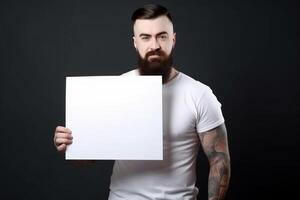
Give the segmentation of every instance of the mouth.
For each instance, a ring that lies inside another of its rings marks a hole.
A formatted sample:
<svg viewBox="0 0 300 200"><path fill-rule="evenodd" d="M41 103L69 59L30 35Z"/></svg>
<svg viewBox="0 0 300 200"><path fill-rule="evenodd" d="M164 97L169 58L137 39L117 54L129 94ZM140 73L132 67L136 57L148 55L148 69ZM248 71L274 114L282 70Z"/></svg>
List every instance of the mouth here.
<svg viewBox="0 0 300 200"><path fill-rule="evenodd" d="M161 56L154 54L156 55L151 55L147 58L159 58Z"/></svg>
<svg viewBox="0 0 300 200"><path fill-rule="evenodd" d="M156 54L148 56L148 60L150 61L159 59L162 57L159 55Z"/></svg>

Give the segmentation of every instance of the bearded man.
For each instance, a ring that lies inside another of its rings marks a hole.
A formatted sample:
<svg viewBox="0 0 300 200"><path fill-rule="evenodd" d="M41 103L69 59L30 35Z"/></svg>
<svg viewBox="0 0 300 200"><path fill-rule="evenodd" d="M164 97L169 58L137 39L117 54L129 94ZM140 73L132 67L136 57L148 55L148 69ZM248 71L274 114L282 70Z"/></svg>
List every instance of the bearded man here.
<svg viewBox="0 0 300 200"><path fill-rule="evenodd" d="M135 11L132 16L134 37L133 41L138 57L138 68L122 75L126 76L147 75L162 75L163 85L163 160L159 161L139 160L119 160L115 161L111 179L109 200L193 200L197 199L198 189L195 185L196 181L196 162L199 148L202 147L208 159L210 166L208 185L208 192L209 200L223 200L229 184L230 174L230 159L228 147L227 134L221 109L221 105L209 87L200 82L177 70L173 64L172 50L174 49L176 41L176 35L173 28L172 18L168 10L163 6L151 4L143 6ZM71 129L59 126L55 129L54 143L58 151L65 151L67 146L72 143Z"/></svg>

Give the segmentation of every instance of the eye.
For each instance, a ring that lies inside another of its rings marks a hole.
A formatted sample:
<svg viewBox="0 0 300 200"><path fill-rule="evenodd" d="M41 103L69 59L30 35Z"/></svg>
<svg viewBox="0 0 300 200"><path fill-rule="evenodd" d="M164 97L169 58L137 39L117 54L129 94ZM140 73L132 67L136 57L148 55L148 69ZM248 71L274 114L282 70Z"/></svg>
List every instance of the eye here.
<svg viewBox="0 0 300 200"><path fill-rule="evenodd" d="M158 38L163 41L167 39L169 37L165 34L161 34L163 35L159 35Z"/></svg>
<svg viewBox="0 0 300 200"><path fill-rule="evenodd" d="M148 36L143 36L142 35L141 40L146 41L147 41L151 38Z"/></svg>

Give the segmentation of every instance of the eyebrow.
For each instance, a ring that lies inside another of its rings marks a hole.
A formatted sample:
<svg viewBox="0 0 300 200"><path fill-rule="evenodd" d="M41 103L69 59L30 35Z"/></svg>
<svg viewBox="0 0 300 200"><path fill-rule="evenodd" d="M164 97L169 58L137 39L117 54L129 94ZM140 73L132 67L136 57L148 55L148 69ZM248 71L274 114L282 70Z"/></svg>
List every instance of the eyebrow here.
<svg viewBox="0 0 300 200"><path fill-rule="evenodd" d="M156 34L156 36L158 36L164 34L169 34L165 31L163 31ZM145 36L152 36L150 34L142 33L138 36L140 37Z"/></svg>

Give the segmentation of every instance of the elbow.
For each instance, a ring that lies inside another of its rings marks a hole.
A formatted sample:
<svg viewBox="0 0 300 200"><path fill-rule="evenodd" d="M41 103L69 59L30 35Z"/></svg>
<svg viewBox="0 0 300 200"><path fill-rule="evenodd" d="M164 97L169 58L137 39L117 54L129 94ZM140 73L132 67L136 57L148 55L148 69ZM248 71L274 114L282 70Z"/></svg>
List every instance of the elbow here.
<svg viewBox="0 0 300 200"><path fill-rule="evenodd" d="M231 165L230 156L227 154L221 153L217 153L219 154L215 156L209 160L210 167L210 171L213 173L217 174L221 174L225 175L230 176L231 172Z"/></svg>

